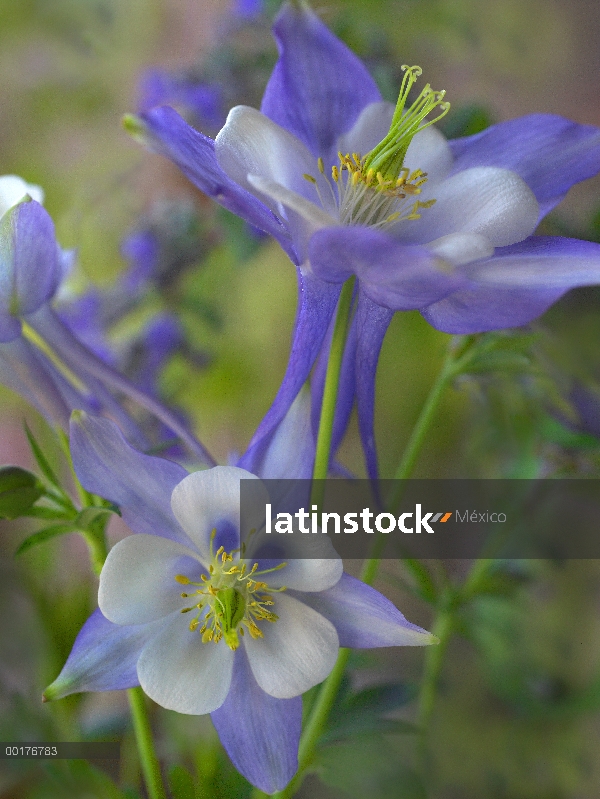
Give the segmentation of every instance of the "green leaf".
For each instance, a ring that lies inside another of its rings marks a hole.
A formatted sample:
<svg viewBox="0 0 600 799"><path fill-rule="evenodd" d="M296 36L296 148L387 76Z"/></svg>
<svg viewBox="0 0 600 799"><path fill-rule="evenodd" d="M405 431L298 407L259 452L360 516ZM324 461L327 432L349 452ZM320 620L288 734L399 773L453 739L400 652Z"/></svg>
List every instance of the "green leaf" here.
<svg viewBox="0 0 600 799"><path fill-rule="evenodd" d="M196 799L196 795L193 778L189 771L180 765L174 765L169 769L168 778L169 785L173 799Z"/></svg>
<svg viewBox="0 0 600 799"><path fill-rule="evenodd" d="M32 473L17 466L5 466L0 469L0 518L14 519L27 513L38 499L44 494L44 489L38 478Z"/></svg>
<svg viewBox="0 0 600 799"><path fill-rule="evenodd" d="M65 523L50 526L39 531L27 537L19 546L15 554L18 555L22 554L31 548L50 539L61 535L78 531L78 528L72 523Z"/></svg>
<svg viewBox="0 0 600 799"><path fill-rule="evenodd" d="M600 448L600 440L593 435L573 430L560 423L557 419L547 416L542 421L540 428L542 436L547 440L566 449L594 450Z"/></svg>
<svg viewBox="0 0 600 799"><path fill-rule="evenodd" d="M400 734L415 734L419 728L413 723L403 720L383 718L384 714L405 705L415 697L414 687L399 683L391 683L371 687L357 693L349 694L341 701L337 702L331 714L329 728L322 738L323 742L343 739L358 735L381 732L392 732Z"/></svg>
<svg viewBox="0 0 600 799"><path fill-rule="evenodd" d="M34 437L27 424L25 422L24 426L27 437L34 456L39 467L42 472L51 485L62 491L61 485L53 470Z"/></svg>
<svg viewBox="0 0 600 799"><path fill-rule="evenodd" d="M36 506L30 508L27 513L23 513L22 516L30 518L36 518L48 520L64 520L71 516L63 510L50 508L42 506Z"/></svg>
<svg viewBox="0 0 600 799"><path fill-rule="evenodd" d="M350 796L359 799L426 799L426 793L418 775L400 761L400 752L382 736L376 735L358 737L348 742L338 743L320 748L315 763L321 779L328 785L342 790Z"/></svg>

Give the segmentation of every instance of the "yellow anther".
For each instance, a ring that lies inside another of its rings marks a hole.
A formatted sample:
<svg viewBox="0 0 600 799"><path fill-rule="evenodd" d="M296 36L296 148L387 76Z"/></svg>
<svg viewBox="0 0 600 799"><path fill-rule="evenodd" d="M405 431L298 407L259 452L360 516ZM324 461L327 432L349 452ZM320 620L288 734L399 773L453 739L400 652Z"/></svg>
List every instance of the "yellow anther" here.
<svg viewBox="0 0 600 799"><path fill-rule="evenodd" d="M262 632L252 620L248 625L249 632L252 638L256 639L264 637Z"/></svg>
<svg viewBox="0 0 600 799"><path fill-rule="evenodd" d="M207 579L206 575L202 574L201 576L201 580L204 582L208 582L208 577Z"/></svg>
<svg viewBox="0 0 600 799"><path fill-rule="evenodd" d="M213 631L212 629L208 629L203 633L202 638L202 643L206 643L210 642L213 638Z"/></svg>
<svg viewBox="0 0 600 799"><path fill-rule="evenodd" d="M179 574L175 576L176 583L177 582L183 585L188 584L191 582L189 578L183 575Z"/></svg>
<svg viewBox="0 0 600 799"><path fill-rule="evenodd" d="M314 184L318 183L317 182L316 179L312 176L306 173L304 173L303 176L304 179Z"/></svg>
<svg viewBox="0 0 600 799"><path fill-rule="evenodd" d="M334 165L332 168L332 176L333 180L337 183L339 180L339 172L338 167Z"/></svg>
<svg viewBox="0 0 600 799"><path fill-rule="evenodd" d="M182 609L181 610L180 612L183 613L181 614L190 612L193 608L194 607L190 607Z"/></svg>
<svg viewBox="0 0 600 799"><path fill-rule="evenodd" d="M193 619L190 623L189 628L191 632L194 632L199 625L199 623L198 619Z"/></svg>
<svg viewBox="0 0 600 799"><path fill-rule="evenodd" d="M319 171L322 174L324 174L324 166L323 159L320 157L319 157L317 162Z"/></svg>

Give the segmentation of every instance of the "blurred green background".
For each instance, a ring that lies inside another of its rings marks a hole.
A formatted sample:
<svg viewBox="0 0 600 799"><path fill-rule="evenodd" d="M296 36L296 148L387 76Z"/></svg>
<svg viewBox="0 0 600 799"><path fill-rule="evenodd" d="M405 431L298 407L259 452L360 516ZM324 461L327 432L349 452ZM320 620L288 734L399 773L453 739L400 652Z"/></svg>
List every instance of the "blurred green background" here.
<svg viewBox="0 0 600 799"><path fill-rule="evenodd" d="M43 187L61 244L80 252L71 290L110 285L124 269L119 242L157 202L183 199L193 203L215 244L180 281L174 295L200 298L212 312L203 318L187 313L182 317L190 343L210 357L208 367L193 370L181 359L169 364L163 376L164 395L191 413L199 436L222 463L232 451L243 451L275 394L285 368L296 301L295 270L275 244L249 242L237 222L208 203L167 161L143 151L121 128L121 116L136 109L139 72L153 64L176 70L203 62L219 74L215 50L227 24L228 4L217 0L0 0L0 174L15 173ZM474 601L450 650L434 720L430 755L432 796L447 799L592 799L600 794L598 751L600 719L600 572L595 562L529 565L508 593ZM419 63L432 86L446 89L456 117L446 118L449 134L530 112L550 112L600 126L600 7L595 2L546 0L333 0L316 10L371 66L387 99L394 99L399 64ZM12 554L25 532L14 524L0 526L0 739L25 741L124 736L120 784L134 787L140 782L122 695L76 697L42 707L41 690L58 674L80 626L96 602L83 544L72 536L29 552L15 564ZM538 336L531 373L468 378L447 394L418 466L418 476L526 476L547 458L597 475L597 453L566 453L540 434L540 420L564 379L600 380L600 294L593 289L572 293L535 326ZM377 429L383 476L391 475L444 353L448 337L430 328L417 313L397 314L384 345L379 371ZM425 795L413 771L415 746L409 735L390 734L373 750L371 735L325 749L320 771L327 788L310 777L303 795L417 797ZM156 716L161 755L169 764L184 760L198 776L207 796L243 795L247 788L228 767L207 719L184 718L165 711ZM117 796L99 774L77 764L48 768L0 763L0 797ZM593 238L599 236L600 178L575 188L547 225L548 232ZM22 428L23 417L52 446L43 422L8 391L0 390L0 462L32 466ZM392 676L414 684L421 675L422 651L403 651L355 660L357 684ZM252 56L258 98L276 54L263 23L235 39L239 51ZM389 565L379 584L412 621L428 626L432 618L428 606L401 588L401 570ZM355 421L340 454L345 466L364 474ZM157 298L151 296L131 326L152 312ZM113 330L115 344L129 330ZM465 564L450 564L458 578Z"/></svg>

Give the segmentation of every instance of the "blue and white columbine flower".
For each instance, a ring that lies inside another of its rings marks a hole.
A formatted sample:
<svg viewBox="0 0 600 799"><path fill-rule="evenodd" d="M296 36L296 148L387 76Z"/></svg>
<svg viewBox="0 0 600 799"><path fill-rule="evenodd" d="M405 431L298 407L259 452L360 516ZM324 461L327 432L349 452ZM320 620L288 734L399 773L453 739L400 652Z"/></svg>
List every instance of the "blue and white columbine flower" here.
<svg viewBox="0 0 600 799"><path fill-rule="evenodd" d="M339 646L364 647L431 644L435 638L410 622L379 592L342 572L342 563L336 556L290 561L283 567L274 569L250 558L250 550L240 551L239 480L254 476L238 467L219 467L189 474L178 464L139 453L126 443L117 427L106 420L82 415L72 423L71 447L78 476L87 489L119 503L125 521L136 534L123 539L110 552L100 577L99 608L85 624L60 675L44 694L50 700L78 691L116 690L140 685L159 705L187 714L211 713L218 735L236 767L255 785L270 793L283 788L295 774L302 715L301 694L327 677L335 662Z"/></svg>
<svg viewBox="0 0 600 799"><path fill-rule="evenodd" d="M155 150L171 158L199 188L235 213L274 236L299 269L300 304L288 370L276 400L258 430L252 446L261 447L307 378L324 341L343 281L354 274L358 279L357 303L343 377L350 398L342 396L336 430L343 431L355 388L362 434L372 474L375 470L372 420L375 370L383 337L395 310L418 309L435 328L452 333L473 333L522 325L536 318L571 287L600 283L600 245L565 238L532 236L539 220L562 199L570 187L600 171L600 130L550 115L532 115L496 125L479 134L449 142L428 122L445 111L443 95L426 87L412 106L405 108L407 92L420 70L408 67L397 108L385 102L362 63L327 29L304 3L285 4L273 26L280 53L259 111L241 106L233 109L215 142L191 128L169 107L143 114L135 131Z"/></svg>

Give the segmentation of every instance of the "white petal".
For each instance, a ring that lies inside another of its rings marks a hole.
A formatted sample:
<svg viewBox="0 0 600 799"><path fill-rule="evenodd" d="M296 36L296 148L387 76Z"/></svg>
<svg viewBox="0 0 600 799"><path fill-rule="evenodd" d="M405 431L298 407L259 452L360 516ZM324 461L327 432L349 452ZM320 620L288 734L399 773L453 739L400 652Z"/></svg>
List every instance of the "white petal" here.
<svg viewBox="0 0 600 799"><path fill-rule="evenodd" d="M197 547L204 562L208 564L210 560L210 539L212 530L221 523L226 523L235 530L238 541L235 546L239 546L240 510L240 479L259 479L245 470L231 466L218 466L211 469L190 474L176 486L172 493L171 504L174 515L184 530ZM261 509L263 515L257 516L257 524L264 523L264 502ZM265 504L269 501L265 491ZM257 502L256 506L257 510L261 503Z"/></svg>
<svg viewBox="0 0 600 799"><path fill-rule="evenodd" d="M432 208L424 209L419 220L400 223L395 227L395 233L405 242L424 243L452 233L461 232L476 233L486 237L495 248L521 241L531 235L537 226L539 209L536 198L525 182L514 172L492 167L475 167L455 174L437 186L433 186L430 194L426 183L419 199L424 200L435 198L436 202Z"/></svg>
<svg viewBox="0 0 600 799"><path fill-rule="evenodd" d="M298 395L284 418L277 428L260 466L260 477L271 480L295 480L308 479L312 474L312 468L314 457L315 443L311 420L311 398L309 390L305 387Z"/></svg>
<svg viewBox="0 0 600 799"><path fill-rule="evenodd" d="M344 154L357 153L364 156L378 145L388 133L394 113L395 107L392 103L384 102L368 104L363 110L352 128L338 140L338 150Z"/></svg>
<svg viewBox="0 0 600 799"><path fill-rule="evenodd" d="M453 155L447 140L443 134L432 125L416 134L409 145L404 161L405 166L412 171L419 169L428 175L428 181L426 185L430 188L445 178L453 164Z"/></svg>
<svg viewBox="0 0 600 799"><path fill-rule="evenodd" d="M269 198L277 204L277 210L281 214L281 207L292 210L301 216L311 225L314 230L337 223L337 217L327 212L320 206L275 181L253 174L248 174L248 181L261 196Z"/></svg>
<svg viewBox="0 0 600 799"><path fill-rule="evenodd" d="M486 237L473 233L455 233L441 237L427 244L427 248L445 260L456 266L467 264L477 260L489 257L494 254L494 248Z"/></svg>
<svg viewBox="0 0 600 799"><path fill-rule="evenodd" d="M326 678L333 668L337 657L339 645L337 633L333 625L318 613L290 596L279 594L276 598L274 610L280 618L275 623L261 622L261 629L265 638L253 639L247 634L243 638L252 671L259 685L266 693L277 698L291 698L303 693Z"/></svg>
<svg viewBox="0 0 600 799"><path fill-rule="evenodd" d="M566 254L562 257L554 257L542 254L525 257L521 254L512 258L508 256L491 260L480 265L475 263L466 273L470 279L479 283L493 286L514 288L569 289L577 286L596 285L600 284L600 257L579 257L575 254Z"/></svg>
<svg viewBox="0 0 600 799"><path fill-rule="evenodd" d="M343 572L343 564L340 558L323 559L306 557L290 559L285 567L278 571L263 577L270 587L277 588L282 586L304 592L319 592L332 587L339 581ZM323 536L326 541L331 545L328 539Z"/></svg>
<svg viewBox="0 0 600 799"><path fill-rule="evenodd" d="M223 640L216 644L211 642L203 644L198 631L190 632L189 627L189 616L175 614L171 623L143 648L137 666L137 671L140 684L146 694L161 706L181 713L199 715L212 712L222 705L230 688L234 654Z"/></svg>
<svg viewBox="0 0 600 799"><path fill-rule="evenodd" d="M183 573L194 581L199 580L202 568L197 555L184 546L166 538L144 534L136 534L127 537L119 542L111 549L101 572L98 599L99 606L104 616L114 623L124 625L140 624L157 620L184 606L184 600L180 597L181 587L175 580L175 575Z"/></svg>
<svg viewBox="0 0 600 799"><path fill-rule="evenodd" d="M303 178L304 173L310 175L317 181L323 197L329 202L329 191L325 180L318 170L317 160L302 142L257 110L246 106L236 106L229 112L225 125L215 139L215 152L220 166L232 179L255 195L254 185L248 180L248 175L253 174L275 182L310 199L318 200L315 185ZM267 203L277 213L276 205Z"/></svg>
<svg viewBox="0 0 600 799"><path fill-rule="evenodd" d="M43 203L44 193L42 188L34 184L29 184L17 175L4 175L0 177L0 216L20 201L27 195L37 202Z"/></svg>
<svg viewBox="0 0 600 799"><path fill-rule="evenodd" d="M296 519L294 519L294 533L290 534L272 533L269 537L263 536L259 539L260 543L271 543L267 538L272 539L272 543L281 548L281 560L288 562L285 567L264 577L269 586L278 588L284 586L291 589L310 592L319 592L332 587L339 581L343 572L343 564L334 547L330 537L319 532L313 534L300 532Z"/></svg>
<svg viewBox="0 0 600 799"><path fill-rule="evenodd" d="M311 236L320 228L338 225L339 221L337 214L333 216L309 200L297 193L286 188L280 184L257 175L248 175L248 179L260 197L267 198L275 204L277 214L287 220L289 230L298 249L301 262L306 259L306 247Z"/></svg>

